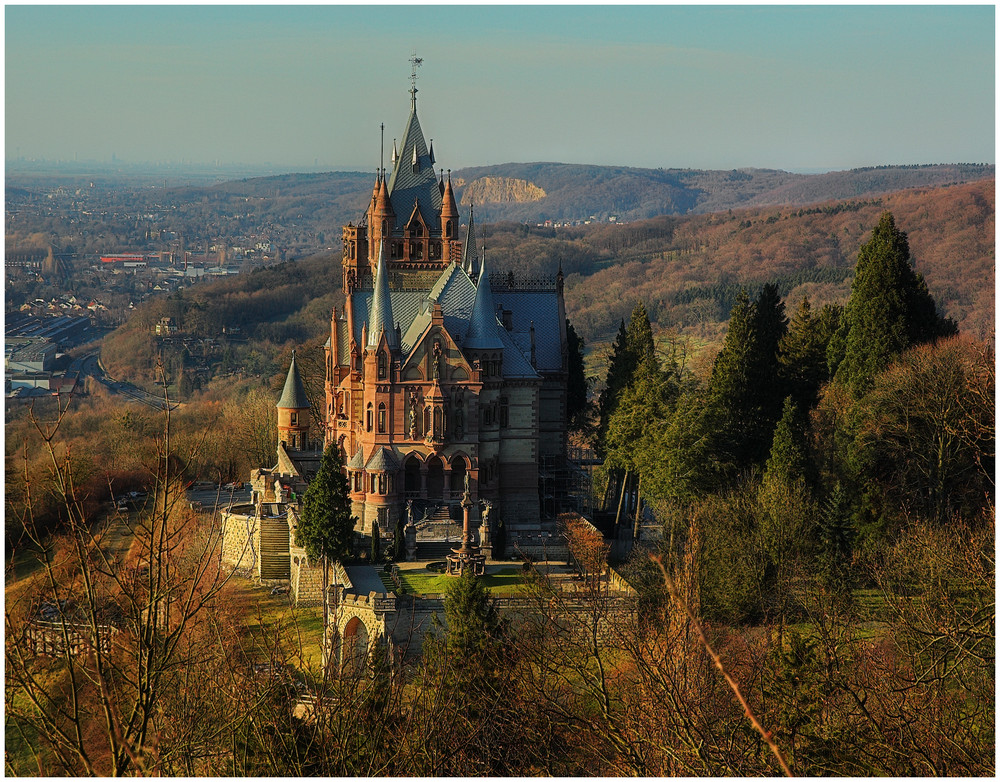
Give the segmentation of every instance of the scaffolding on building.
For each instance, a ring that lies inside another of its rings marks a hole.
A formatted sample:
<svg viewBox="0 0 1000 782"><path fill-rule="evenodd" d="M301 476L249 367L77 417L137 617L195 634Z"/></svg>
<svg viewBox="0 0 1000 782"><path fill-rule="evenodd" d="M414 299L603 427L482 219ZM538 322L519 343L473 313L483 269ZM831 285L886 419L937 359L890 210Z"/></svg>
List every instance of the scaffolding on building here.
<svg viewBox="0 0 1000 782"><path fill-rule="evenodd" d="M571 447L565 456L543 456L539 465L539 483L541 506L541 513L543 520L555 520L561 513L575 512L589 519L594 517L595 505L592 491L593 479L593 468L602 463L593 449L582 447Z"/></svg>

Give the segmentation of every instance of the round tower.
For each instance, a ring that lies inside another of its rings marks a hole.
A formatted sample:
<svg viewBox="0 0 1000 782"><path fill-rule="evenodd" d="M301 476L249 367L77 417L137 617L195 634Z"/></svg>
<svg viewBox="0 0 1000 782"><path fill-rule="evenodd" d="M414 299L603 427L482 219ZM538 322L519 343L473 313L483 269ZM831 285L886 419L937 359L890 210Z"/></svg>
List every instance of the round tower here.
<svg viewBox="0 0 1000 782"><path fill-rule="evenodd" d="M310 407L302 380L297 368L294 351L282 393L277 404L277 425L279 442L288 450L304 451L309 449Z"/></svg>

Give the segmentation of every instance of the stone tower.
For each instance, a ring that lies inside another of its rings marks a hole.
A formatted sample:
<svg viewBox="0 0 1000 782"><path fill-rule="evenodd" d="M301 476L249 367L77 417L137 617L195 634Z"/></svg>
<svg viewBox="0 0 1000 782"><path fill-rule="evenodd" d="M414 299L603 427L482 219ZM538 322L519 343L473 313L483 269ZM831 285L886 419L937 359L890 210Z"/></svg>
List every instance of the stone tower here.
<svg viewBox="0 0 1000 782"><path fill-rule="evenodd" d="M277 426L279 443L283 444L286 450L295 451L309 451L310 406L301 377L297 369L294 351L282 393L277 404Z"/></svg>

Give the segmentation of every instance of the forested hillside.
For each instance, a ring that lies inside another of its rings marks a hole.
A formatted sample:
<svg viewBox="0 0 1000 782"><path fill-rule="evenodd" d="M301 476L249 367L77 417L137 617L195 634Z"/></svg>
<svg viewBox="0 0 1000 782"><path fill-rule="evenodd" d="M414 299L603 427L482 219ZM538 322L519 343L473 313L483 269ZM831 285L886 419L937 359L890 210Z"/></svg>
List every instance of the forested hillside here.
<svg viewBox="0 0 1000 782"><path fill-rule="evenodd" d="M823 201L880 195L905 188L944 186L994 177L992 165L943 165L884 167L817 174L794 174L780 170L744 169L725 171L685 169L653 169L549 163L513 163L461 169L451 172L458 199L465 205L474 202L481 222L512 221L533 224L546 221L608 220L613 215L620 221L643 220L662 215L700 214L744 207L785 204L804 205ZM290 220L324 235L327 245L338 242L339 226L359 219L371 194L373 174L351 172L295 174L241 180L205 188L177 188L168 192L168 199L194 211L219 210L264 215L276 223Z"/></svg>
<svg viewBox="0 0 1000 782"><path fill-rule="evenodd" d="M980 339L993 332L995 199L993 179L951 187L907 190L880 198L831 202L804 208L760 208L685 217L663 217L621 225L596 225L549 229L506 223L478 227L494 267L526 276L551 276L561 264L566 277L567 313L590 349L611 343L621 318L627 318L637 300L646 301L655 332L674 331L716 343L741 285L754 292L766 281L773 282L792 308L804 294L817 306L846 301L858 249L883 210L890 209L909 237L914 267L923 274L943 313L956 321L961 331ZM281 346L324 339L331 307L341 302L338 252L333 252L208 284L143 305L126 325L105 340L104 362L113 373L149 382L155 378L156 346L152 328L161 317L173 317L184 336L224 340L219 359L228 369L272 370L269 357ZM187 356L171 358L171 372L176 376Z"/></svg>

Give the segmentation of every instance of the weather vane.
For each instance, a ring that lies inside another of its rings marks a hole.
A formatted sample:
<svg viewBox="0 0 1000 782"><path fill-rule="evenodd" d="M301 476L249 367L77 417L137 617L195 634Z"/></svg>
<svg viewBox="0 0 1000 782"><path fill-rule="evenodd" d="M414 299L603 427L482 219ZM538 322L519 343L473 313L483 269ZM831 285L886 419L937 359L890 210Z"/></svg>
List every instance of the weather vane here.
<svg viewBox="0 0 1000 782"><path fill-rule="evenodd" d="M411 100L415 109L415 98L417 91L416 85L417 75L417 68L422 64L423 60L422 58L418 58L414 52L410 59L412 67L411 76Z"/></svg>

